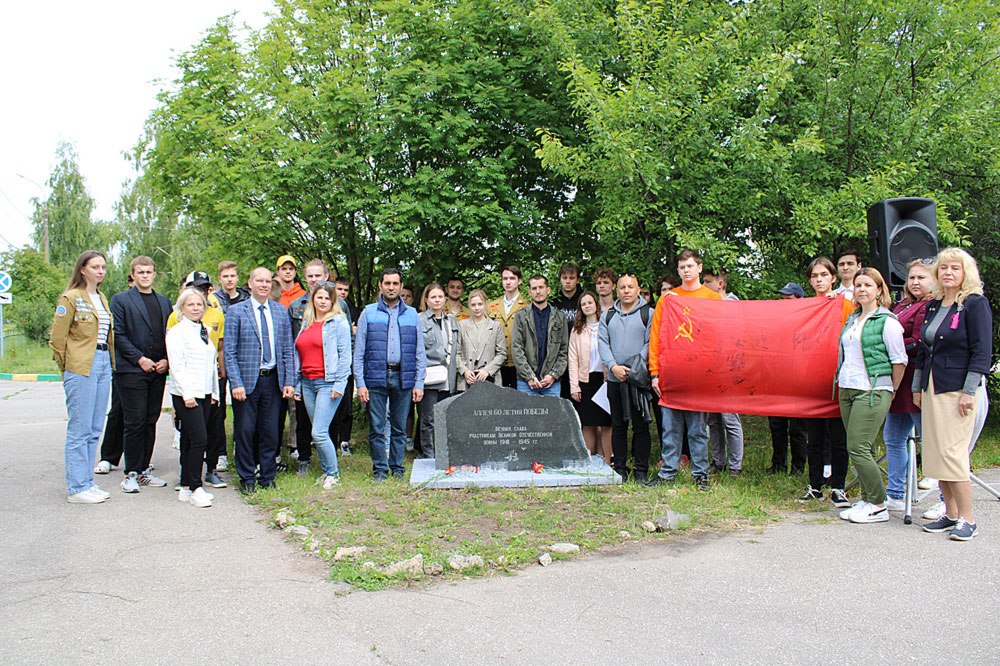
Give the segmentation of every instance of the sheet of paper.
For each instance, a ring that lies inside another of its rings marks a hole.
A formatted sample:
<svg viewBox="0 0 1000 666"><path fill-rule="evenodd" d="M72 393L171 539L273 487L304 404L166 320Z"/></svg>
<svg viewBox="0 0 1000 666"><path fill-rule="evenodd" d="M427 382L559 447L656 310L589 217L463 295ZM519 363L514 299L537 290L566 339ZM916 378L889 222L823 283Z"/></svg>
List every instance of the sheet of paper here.
<svg viewBox="0 0 1000 666"><path fill-rule="evenodd" d="M607 395L607 382L604 382L598 390L597 390L591 400L609 414L611 414L610 405Z"/></svg>

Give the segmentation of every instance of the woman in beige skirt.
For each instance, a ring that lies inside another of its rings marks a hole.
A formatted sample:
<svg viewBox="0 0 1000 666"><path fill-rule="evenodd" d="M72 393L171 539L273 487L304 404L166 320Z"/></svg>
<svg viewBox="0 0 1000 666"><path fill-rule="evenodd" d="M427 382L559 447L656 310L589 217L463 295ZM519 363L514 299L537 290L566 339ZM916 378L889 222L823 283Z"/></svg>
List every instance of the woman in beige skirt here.
<svg viewBox="0 0 1000 666"><path fill-rule="evenodd" d="M940 518L923 526L927 532L949 532L952 540L968 541L979 533L972 512L969 447L975 421L976 398L983 376L990 368L992 336L992 316L988 302L984 296L976 261L965 250L950 248L939 252L934 270L937 282L933 292L934 298L928 305L920 340L912 387L915 406L921 409L923 430L923 466L925 475L939 479L947 511Z"/></svg>

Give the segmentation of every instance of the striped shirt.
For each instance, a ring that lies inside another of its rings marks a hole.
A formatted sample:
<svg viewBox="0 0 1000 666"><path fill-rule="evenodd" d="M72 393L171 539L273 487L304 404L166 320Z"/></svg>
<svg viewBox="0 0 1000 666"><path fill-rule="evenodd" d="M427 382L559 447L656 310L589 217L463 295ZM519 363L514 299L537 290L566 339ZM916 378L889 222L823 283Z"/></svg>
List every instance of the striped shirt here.
<svg viewBox="0 0 1000 666"><path fill-rule="evenodd" d="M98 318L99 327L98 334L98 344L106 344L108 339L108 334L111 324L111 316L104 308L101 298L99 296L92 299L93 308Z"/></svg>

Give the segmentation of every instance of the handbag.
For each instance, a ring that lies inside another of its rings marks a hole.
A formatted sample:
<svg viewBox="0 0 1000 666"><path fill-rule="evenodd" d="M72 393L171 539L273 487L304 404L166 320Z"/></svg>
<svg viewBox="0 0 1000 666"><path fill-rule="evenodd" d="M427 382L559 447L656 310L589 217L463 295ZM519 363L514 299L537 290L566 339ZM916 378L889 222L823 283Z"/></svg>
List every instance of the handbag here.
<svg viewBox="0 0 1000 666"><path fill-rule="evenodd" d="M429 386L439 384L446 384L448 379L448 370L447 366L441 365L433 365L426 368L425 380L424 382L425 386Z"/></svg>

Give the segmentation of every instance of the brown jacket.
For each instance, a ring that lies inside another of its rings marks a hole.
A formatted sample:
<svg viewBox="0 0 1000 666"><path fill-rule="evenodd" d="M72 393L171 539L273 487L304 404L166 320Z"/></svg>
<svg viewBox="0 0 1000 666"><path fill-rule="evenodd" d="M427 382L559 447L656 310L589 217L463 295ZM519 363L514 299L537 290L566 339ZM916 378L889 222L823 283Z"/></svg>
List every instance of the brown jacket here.
<svg viewBox="0 0 1000 666"><path fill-rule="evenodd" d="M511 349L511 344L514 316L517 311L530 305L530 301L525 297L519 293L510 310L509 315L505 315L504 311L503 296L490 302L487 309L487 316L495 320L500 323L506 339L507 352L507 356L504 366L510 367L514 365Z"/></svg>
<svg viewBox="0 0 1000 666"><path fill-rule="evenodd" d="M53 357L60 370L88 376L96 349L99 326L97 313L85 289L72 289L63 294L58 300L50 335L49 345L53 352ZM107 342L110 351L114 347L113 320L109 325ZM110 320L111 316L108 302L103 294L98 292ZM110 353L112 370L115 362L113 353Z"/></svg>

